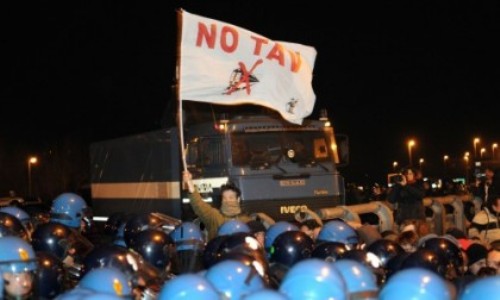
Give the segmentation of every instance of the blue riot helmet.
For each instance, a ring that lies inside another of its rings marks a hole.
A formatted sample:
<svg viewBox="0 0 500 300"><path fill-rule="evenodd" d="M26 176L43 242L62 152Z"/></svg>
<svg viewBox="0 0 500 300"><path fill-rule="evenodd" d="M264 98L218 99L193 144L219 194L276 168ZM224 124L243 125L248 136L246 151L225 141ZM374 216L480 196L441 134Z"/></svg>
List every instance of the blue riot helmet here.
<svg viewBox="0 0 500 300"><path fill-rule="evenodd" d="M204 245L205 243L199 226L192 222L184 222L177 226L176 226L174 230L170 232L170 236L173 240L175 244L177 251L190 250L203 251Z"/></svg>
<svg viewBox="0 0 500 300"><path fill-rule="evenodd" d="M497 276L490 276L477 279L465 287L461 294L458 295L458 300L466 300L489 299L500 299L499 295L500 287L500 276L496 275Z"/></svg>
<svg viewBox="0 0 500 300"><path fill-rule="evenodd" d="M58 196L53 200L50 213L51 222L55 222L63 224L71 228L82 230L82 225L89 227L91 219L89 219L89 210L87 205L84 199L80 196L74 193L63 193Z"/></svg>
<svg viewBox="0 0 500 300"><path fill-rule="evenodd" d="M278 221L269 227L266 232L265 237L265 242L264 246L266 251L269 251L274 241L278 235L286 231L299 231L299 228L295 225L289 222L285 221Z"/></svg>
<svg viewBox="0 0 500 300"><path fill-rule="evenodd" d="M170 249L173 249L174 244L172 240L168 234L158 229L148 229L138 233L135 237L135 241L133 245L132 249L138 253L148 262L159 270L164 272L169 265L171 257L170 253Z"/></svg>
<svg viewBox="0 0 500 300"><path fill-rule="evenodd" d="M252 232L251 231L249 227L246 223L239 220L232 219L224 222L218 229L217 235L220 236L225 235L229 235L240 232L248 233Z"/></svg>
<svg viewBox="0 0 500 300"><path fill-rule="evenodd" d="M233 254L233 257L237 256L237 254L247 255L252 257L258 262L266 263L266 256L264 250L253 234L240 232L229 236L221 243L219 247L217 256L219 260L226 259ZM265 271L267 264L262 265ZM263 276L263 272L258 272Z"/></svg>
<svg viewBox="0 0 500 300"><path fill-rule="evenodd" d="M127 275L131 276L132 278L135 273L139 272L139 263L134 255L127 249L119 246L113 245L103 245L95 248L84 258L83 263L83 273L85 274L91 270L95 268L110 267L118 268Z"/></svg>
<svg viewBox="0 0 500 300"><path fill-rule="evenodd" d="M189 273L193 273L203 269L203 253L205 246L204 240L199 226L193 222L183 222L175 227L173 231L170 232L170 236L174 242L176 251L175 260L173 264L173 272L178 274Z"/></svg>
<svg viewBox="0 0 500 300"><path fill-rule="evenodd" d="M323 242L316 245L310 257L321 259L330 262L334 262L344 256L347 251L346 247L343 243L337 242Z"/></svg>
<svg viewBox="0 0 500 300"><path fill-rule="evenodd" d="M317 239L318 242L323 242L327 241L334 242L339 242L345 244L348 249L352 249L356 248L359 242L359 238L357 232L350 225L343 221L339 220L331 220L324 224L319 233Z"/></svg>
<svg viewBox="0 0 500 300"><path fill-rule="evenodd" d="M411 253L405 252L398 254L389 260L386 265L385 269L386 273L386 277L385 280L386 280L401 270L401 267L404 261L409 255Z"/></svg>
<svg viewBox="0 0 500 300"><path fill-rule="evenodd" d="M342 276L346 285L349 298L358 299L377 299L378 288L377 283L377 278L370 268L359 262L349 259L344 259L336 262L333 265Z"/></svg>
<svg viewBox="0 0 500 300"><path fill-rule="evenodd" d="M435 273L443 277L444 278L446 274L447 262L442 259L435 251L430 250L421 248L410 254L404 259L400 267L402 269L417 268L415 267L426 269Z"/></svg>
<svg viewBox="0 0 500 300"><path fill-rule="evenodd" d="M266 288L261 290L253 292L252 293L247 295L242 298L244 300L263 300L261 299L270 300L288 300L289 298L283 294L276 290Z"/></svg>
<svg viewBox="0 0 500 300"><path fill-rule="evenodd" d="M37 289L39 296L45 299L53 299L63 291L64 287L64 270L62 261L57 257L51 253L47 252L41 252L37 251L36 256L38 264L37 276L38 280L37 279L38 284Z"/></svg>
<svg viewBox="0 0 500 300"><path fill-rule="evenodd" d="M96 268L91 270L87 273L84 276L79 282L78 287L94 291L100 293L109 294L127 298L127 297L132 298L132 286L130 281L125 274L122 273L119 269L111 267L103 267L101 268Z"/></svg>
<svg viewBox="0 0 500 300"><path fill-rule="evenodd" d="M35 299L38 297L34 294L36 290L36 272L37 268L35 252L30 244L21 238L14 236L8 236L0 238L0 273L2 273L3 279L3 290L2 292L5 298L20 299L32 298Z"/></svg>
<svg viewBox="0 0 500 300"><path fill-rule="evenodd" d="M258 274L254 268L239 261L231 260L224 260L214 265L207 270L205 277L216 289L218 291L228 299L240 299L244 296L265 287L262 277Z"/></svg>
<svg viewBox="0 0 500 300"><path fill-rule="evenodd" d="M29 242L30 241L30 237L27 231L19 219L12 215L8 213L4 212L0 212L0 238L8 236L16 236L21 238Z"/></svg>
<svg viewBox="0 0 500 300"><path fill-rule="evenodd" d="M433 251L440 257L440 261L447 262L445 266L446 270L444 274L445 278L451 280L463 275L465 271L465 262L463 254L458 245L453 242L448 238L442 237L433 237L422 241L418 248L427 249Z"/></svg>
<svg viewBox="0 0 500 300"><path fill-rule="evenodd" d="M213 238L209 241L208 242L204 250L203 257L202 255L203 264L207 269L219 261L220 257L219 249L221 245L229 236L225 235L226 236L217 236Z"/></svg>
<svg viewBox="0 0 500 300"><path fill-rule="evenodd" d="M47 252L51 253L63 261L69 253L73 241L72 232L68 227L62 224L58 223L46 223L38 226L34 232L32 236L32 244L35 251L40 251Z"/></svg>
<svg viewBox="0 0 500 300"><path fill-rule="evenodd" d="M402 299L425 300L451 300L450 291L445 280L435 273L426 269L418 268L412 268L410 269L402 270L393 275L381 289L379 295L379 300L398 300Z"/></svg>
<svg viewBox="0 0 500 300"><path fill-rule="evenodd" d="M237 251L233 251L222 255L222 256L218 262L227 260L238 261L250 267L254 268L258 275L261 276L265 284L268 285L270 281L269 274L269 266L268 262L266 258L263 254L258 252L252 253L245 253Z"/></svg>
<svg viewBox="0 0 500 300"><path fill-rule="evenodd" d="M394 257L404 252L404 249L397 243L393 241L385 239L378 239L365 248L366 252L372 253L379 258L382 268L386 269L388 262Z"/></svg>
<svg viewBox="0 0 500 300"><path fill-rule="evenodd" d="M142 258L140 255L123 247L115 245L105 245L95 248L83 259L83 275L96 268L111 267L119 269L122 273L126 275L134 288L139 288L142 290L148 288L151 283L155 283L161 276L161 275L157 268L153 266Z"/></svg>
<svg viewBox="0 0 500 300"><path fill-rule="evenodd" d="M30 236L33 231L34 231L34 227L29 214L24 210L19 207L15 206L6 206L0 208L0 212L4 212L10 214L14 216L19 220L20 220L23 225L27 231Z"/></svg>
<svg viewBox="0 0 500 300"><path fill-rule="evenodd" d="M228 236L220 245L218 251L220 257L224 253L235 251L245 252L254 251L260 251L264 254L262 247L253 234L249 233L242 232L238 232Z"/></svg>
<svg viewBox="0 0 500 300"><path fill-rule="evenodd" d="M158 229L162 230L162 227L167 223L161 218L160 218L158 214L154 213L141 213L143 214L134 215L129 218L126 222L124 229L124 237L127 247L132 248L134 245L135 237L138 233L147 229Z"/></svg>
<svg viewBox="0 0 500 300"><path fill-rule="evenodd" d="M357 249L353 249L346 252L338 261L347 259L349 260L353 260L362 264L366 267L370 269L376 276L378 285L384 284L386 277L386 272L382 267L380 259L374 254L365 250Z"/></svg>
<svg viewBox="0 0 500 300"><path fill-rule="evenodd" d="M319 259L311 258L299 262L288 271L280 285L279 291L292 300L317 299L339 299L344 300L348 299L346 286L341 274L334 268L332 264Z"/></svg>
<svg viewBox="0 0 500 300"><path fill-rule="evenodd" d="M271 263L277 263L288 267L292 267L296 263L300 261L311 257L314 246L313 240L306 234L300 231L286 231L276 237L270 251L270 259Z"/></svg>
<svg viewBox="0 0 500 300"><path fill-rule="evenodd" d="M381 262L379 258L371 252L367 252L366 250L354 249L346 252L339 260L348 259L353 260L359 262L372 269L376 269L381 268Z"/></svg>
<svg viewBox="0 0 500 300"><path fill-rule="evenodd" d="M193 274L183 274L165 282L160 291L158 298L158 300L188 300L192 299L207 300L219 300L220 298L217 291L210 282L201 275Z"/></svg>

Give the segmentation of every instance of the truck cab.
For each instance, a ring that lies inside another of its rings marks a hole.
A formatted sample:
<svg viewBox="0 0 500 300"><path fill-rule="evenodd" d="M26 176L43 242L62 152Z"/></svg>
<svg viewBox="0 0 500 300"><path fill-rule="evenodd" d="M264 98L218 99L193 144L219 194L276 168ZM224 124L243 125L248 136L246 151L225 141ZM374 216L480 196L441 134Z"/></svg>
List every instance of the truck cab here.
<svg viewBox="0 0 500 300"><path fill-rule="evenodd" d="M314 210L320 208L337 206L345 203L344 179L337 171L336 165L339 161L339 151L332 128L327 120L305 120L303 125L294 125L276 118L255 116L240 116L230 119L222 119L211 126L201 125L190 127L187 133L187 162L189 171L193 174L195 181L205 200L218 206L220 185L230 180L242 190L242 208L248 212L263 212L275 219L290 219L296 213L307 209Z"/></svg>

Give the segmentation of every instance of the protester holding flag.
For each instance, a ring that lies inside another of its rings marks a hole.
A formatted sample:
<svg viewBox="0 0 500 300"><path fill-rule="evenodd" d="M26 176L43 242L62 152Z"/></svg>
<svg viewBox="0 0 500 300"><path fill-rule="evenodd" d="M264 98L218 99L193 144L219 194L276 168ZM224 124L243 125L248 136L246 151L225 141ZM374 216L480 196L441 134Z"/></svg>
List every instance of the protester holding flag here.
<svg viewBox="0 0 500 300"><path fill-rule="evenodd" d="M220 210L213 207L204 201L196 188L192 179L192 174L188 171L183 171L183 181L185 186L187 186L189 194L190 204L196 214L206 227L208 234L208 241L217 236L217 230L226 221L234 219L239 220L246 223L251 220L249 215L242 213L240 205L240 195L241 193L238 187L231 183L226 184L221 186L221 205Z"/></svg>

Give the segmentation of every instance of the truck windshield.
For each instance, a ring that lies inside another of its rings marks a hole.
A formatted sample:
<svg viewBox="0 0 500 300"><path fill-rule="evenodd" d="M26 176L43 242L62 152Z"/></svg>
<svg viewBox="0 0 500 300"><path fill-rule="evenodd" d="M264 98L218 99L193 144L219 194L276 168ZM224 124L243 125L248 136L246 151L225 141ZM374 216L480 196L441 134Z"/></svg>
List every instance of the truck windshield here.
<svg viewBox="0 0 500 300"><path fill-rule="evenodd" d="M277 164L314 164L328 161L332 161L332 147L333 141L323 131L300 131L292 132L288 131L286 132L271 132L233 133L231 137L231 148L232 162L234 166L244 167L247 166L260 168Z"/></svg>

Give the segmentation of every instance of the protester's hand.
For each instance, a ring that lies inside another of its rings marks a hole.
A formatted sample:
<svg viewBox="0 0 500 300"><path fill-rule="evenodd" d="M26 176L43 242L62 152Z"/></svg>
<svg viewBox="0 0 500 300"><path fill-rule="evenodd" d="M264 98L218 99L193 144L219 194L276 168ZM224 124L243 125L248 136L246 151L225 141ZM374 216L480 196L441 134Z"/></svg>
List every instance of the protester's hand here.
<svg viewBox="0 0 500 300"><path fill-rule="evenodd" d="M183 187L187 188L190 193L193 193L195 189L194 184L192 180L192 175L190 172L186 170L187 171L183 171Z"/></svg>

